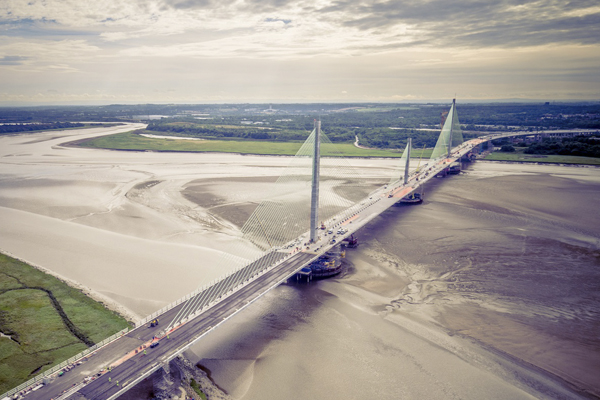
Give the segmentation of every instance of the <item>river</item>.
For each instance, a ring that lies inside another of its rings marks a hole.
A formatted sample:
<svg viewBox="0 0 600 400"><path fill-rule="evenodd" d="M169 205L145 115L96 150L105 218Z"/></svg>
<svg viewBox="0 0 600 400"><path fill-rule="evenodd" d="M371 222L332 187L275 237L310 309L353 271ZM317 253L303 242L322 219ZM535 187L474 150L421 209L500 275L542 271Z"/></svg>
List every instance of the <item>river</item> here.
<svg viewBox="0 0 600 400"><path fill-rule="evenodd" d="M579 398L564 388L571 385L598 395L600 370L599 314L600 310L600 220L596 205L600 204L600 169L588 168L479 162L471 165L459 175L437 180L425 188L425 203L419 206L394 207L359 231L360 247L348 251L346 272L337 278L306 285L281 286L195 350L196 360L209 369L216 382L238 398L334 399L361 398L395 399L500 398Z"/></svg>
<svg viewBox="0 0 600 400"><path fill-rule="evenodd" d="M600 169L592 168L476 162L458 175L436 180L426 187L423 205L392 208L359 231L360 246L347 252L345 272L335 278L305 285L287 284L275 289L207 337L187 355L209 370L214 381L236 399L452 399L584 398L600 392L597 378L600 374L600 213ZM133 318L148 314L226 272L214 266L221 254L247 246L238 233L250 204L262 201L273 181L288 163L285 157L262 157L219 154L176 154L104 151L60 146L63 142L107 133L104 129L40 133L0 138L0 249L41 267L77 285ZM395 160L353 160L354 164L376 176L389 176Z"/></svg>

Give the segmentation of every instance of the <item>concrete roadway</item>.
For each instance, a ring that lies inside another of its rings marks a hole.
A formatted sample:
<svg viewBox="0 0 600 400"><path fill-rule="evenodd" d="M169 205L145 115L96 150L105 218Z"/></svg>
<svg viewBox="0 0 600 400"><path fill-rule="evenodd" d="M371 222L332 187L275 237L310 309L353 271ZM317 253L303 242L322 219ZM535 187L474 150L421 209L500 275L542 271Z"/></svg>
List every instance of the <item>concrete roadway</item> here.
<svg viewBox="0 0 600 400"><path fill-rule="evenodd" d="M153 340L167 325L185 303L179 305L160 316L160 323L158 327L150 328L143 326L132 331L99 350L81 365L59 377L55 378L51 383L27 394L25 399L73 399L102 400L115 399L136 383L152 373L177 355L184 351L194 342L280 283L317 257L316 254L299 252L293 255L274 268L206 310L194 319L181 326L166 337L157 340ZM86 376L96 376L84 386L79 388L73 385L80 385ZM101 370L112 364L111 371L97 375ZM150 342L159 342L156 348L149 348ZM148 346L145 355L140 347L144 345Z"/></svg>

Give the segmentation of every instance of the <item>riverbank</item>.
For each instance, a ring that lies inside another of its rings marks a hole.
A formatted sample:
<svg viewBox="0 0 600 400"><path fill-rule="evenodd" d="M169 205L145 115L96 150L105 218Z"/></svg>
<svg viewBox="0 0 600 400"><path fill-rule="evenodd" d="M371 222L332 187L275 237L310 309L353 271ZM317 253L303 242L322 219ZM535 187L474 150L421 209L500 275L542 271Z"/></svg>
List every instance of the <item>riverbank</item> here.
<svg viewBox="0 0 600 400"><path fill-rule="evenodd" d="M80 287L72 285L42 270L0 252L0 333L0 394L15 387L47 369L77 354L96 343L129 326L129 322L115 311L123 311L121 306L113 304L112 310L107 307L107 303L98 301Z"/></svg>
<svg viewBox="0 0 600 400"><path fill-rule="evenodd" d="M302 143L290 142L223 140L209 140L196 138L156 135L147 132L152 131L140 131L123 133L66 143L62 145L103 149L129 151L188 152L230 153L255 155L292 156L296 154ZM498 161L561 164L600 165L600 158L554 155L528 155L521 152L512 153L502 152L493 152L486 156L484 160L489 161ZM402 156L402 151L371 148L359 145L357 136L356 141L351 143L322 144L321 152L324 157L334 156L376 158L398 158ZM431 156L432 149L412 149L410 158L427 158Z"/></svg>
<svg viewBox="0 0 600 400"><path fill-rule="evenodd" d="M194 152L229 153L259 155L285 155L292 156L296 154L303 143L296 142L253 141L249 140L185 140L185 138L173 137L169 138L161 137L148 137L149 131L139 131L138 133L130 132L67 143L64 145L102 149L138 151L183 152ZM398 158L402 156L401 152L389 150L358 148L349 143L322 143L321 148L321 154L325 157L334 157L338 156L353 157ZM413 157L419 157L419 150L415 150ZM428 157L427 151L424 151L423 157Z"/></svg>
<svg viewBox="0 0 600 400"><path fill-rule="evenodd" d="M496 151L486 156L484 160L487 161L503 161L508 162L531 163L556 164L574 164L587 165L600 166L600 158L585 157L577 156L553 155L545 155L525 154L521 151L515 152L500 152Z"/></svg>
<svg viewBox="0 0 600 400"><path fill-rule="evenodd" d="M56 279L71 288L81 293L96 303L98 303L111 312L119 316L130 324L135 324L142 316L124 306L118 302L72 279L70 279L38 264L23 259L7 251L0 249L0 256L5 256L36 269L40 272Z"/></svg>

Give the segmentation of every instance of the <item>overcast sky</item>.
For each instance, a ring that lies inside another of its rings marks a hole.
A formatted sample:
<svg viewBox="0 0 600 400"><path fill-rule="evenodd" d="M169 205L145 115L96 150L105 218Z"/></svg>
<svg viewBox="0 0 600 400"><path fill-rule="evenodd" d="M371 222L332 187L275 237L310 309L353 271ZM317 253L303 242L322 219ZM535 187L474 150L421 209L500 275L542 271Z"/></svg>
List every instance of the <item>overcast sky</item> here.
<svg viewBox="0 0 600 400"><path fill-rule="evenodd" d="M596 0L567 1L559 0L520 1L516 0L386 0L254 0L0 0L0 104L34 103L101 104L109 103L240 102L395 101L437 99L488 99L514 98L555 100L566 99L600 99L600 2Z"/></svg>

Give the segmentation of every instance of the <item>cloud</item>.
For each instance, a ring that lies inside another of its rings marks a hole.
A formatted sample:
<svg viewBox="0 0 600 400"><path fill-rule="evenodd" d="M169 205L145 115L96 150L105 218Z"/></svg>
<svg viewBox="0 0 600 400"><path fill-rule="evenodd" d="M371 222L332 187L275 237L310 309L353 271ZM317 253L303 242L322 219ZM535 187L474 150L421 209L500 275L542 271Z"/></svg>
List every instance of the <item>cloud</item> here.
<svg viewBox="0 0 600 400"><path fill-rule="evenodd" d="M64 73L68 73L79 72L79 70L70 66L66 64L53 64L51 65L47 65L46 67L47 69L52 71Z"/></svg>
<svg viewBox="0 0 600 400"><path fill-rule="evenodd" d="M4 36L17 37L43 37L49 40L68 37L84 37L97 36L99 32L91 27L87 27L84 29L77 29L70 26L57 23L56 21L44 20L21 19L12 21L0 21L0 28Z"/></svg>
<svg viewBox="0 0 600 400"><path fill-rule="evenodd" d="M265 22L273 23L271 22L281 22L286 25L292 22L291 21L290 19L268 18L267 18L266 17Z"/></svg>
<svg viewBox="0 0 600 400"><path fill-rule="evenodd" d="M540 0L529 2L518 0L466 0L460 1L438 0L260 0L133 0L125 2L118 0L93 1L71 0L48 2L37 0L5 0L0 8L0 23L7 27L4 35L55 38L68 35L77 37L94 36L109 43L171 35L175 45L190 41L204 42L212 38L223 39L222 33L228 31L241 48L246 44L251 48L262 42L262 53L268 53L267 47L298 48L297 41L309 45L317 43L317 52L328 43L330 52L340 54L396 51L408 47L516 47L545 45L557 43L598 44L600 40L600 6L594 0ZM263 36L267 30L273 35L266 41ZM238 36L235 31L244 31L243 36Z"/></svg>
<svg viewBox="0 0 600 400"><path fill-rule="evenodd" d="M235 0L164 0L159 3L162 9L168 8L189 10L192 9L212 9L216 7L221 7L228 6L235 2Z"/></svg>
<svg viewBox="0 0 600 400"><path fill-rule="evenodd" d="M3 0L0 4L0 21L7 23L11 22L21 24L27 21L56 23L65 28L74 27L83 27L87 29L106 24L117 23L122 26L137 26L148 23L158 10L158 5L155 1L131 0L125 2L116 0L97 1L87 0L70 0L52 1L30 0Z"/></svg>
<svg viewBox="0 0 600 400"><path fill-rule="evenodd" d="M98 54L101 51L99 47L91 45L86 41L81 39L49 40L34 38L17 39L0 35L0 54L6 54L0 57L0 66L6 69L20 71L21 73L30 72L32 73L44 71L65 72L74 72L80 70L72 64L88 63L92 60L97 60Z"/></svg>
<svg viewBox="0 0 600 400"><path fill-rule="evenodd" d="M577 85L591 93L598 93L597 68L600 57L600 7L597 0L177 0L59 0L1 0L0 5L0 84L11 86L14 96L20 88L48 87L46 81L81 89L93 97L98 86L117 96L123 93L137 96L149 87L177 87L177 96L217 93L223 86L232 93L245 92L246 99L261 95L265 100L278 90L305 100L313 97L312 85L328 95L315 94L319 99L347 97L343 90L357 97L388 100L404 93L418 93L422 98L426 85L434 92L444 90L454 94L457 85L475 85L474 93L484 93L502 85L530 81L540 73L545 82L564 82L554 86L566 92ZM201 82L192 92L189 82Z"/></svg>
<svg viewBox="0 0 600 400"><path fill-rule="evenodd" d="M29 58L30 57L16 56L4 56L0 58L0 65L22 65L24 61L28 60Z"/></svg>
<svg viewBox="0 0 600 400"><path fill-rule="evenodd" d="M338 21L341 25L367 31L384 31L402 25L420 33L412 36L432 46L451 46L468 47L491 46L508 47L533 46L564 42L585 44L600 43L600 7L594 1L541 0L523 3L519 0L506 0L492 1L472 0L456 2L444 0L391 0L383 2L357 3L351 1L338 1L327 7L320 9L320 13Z"/></svg>

